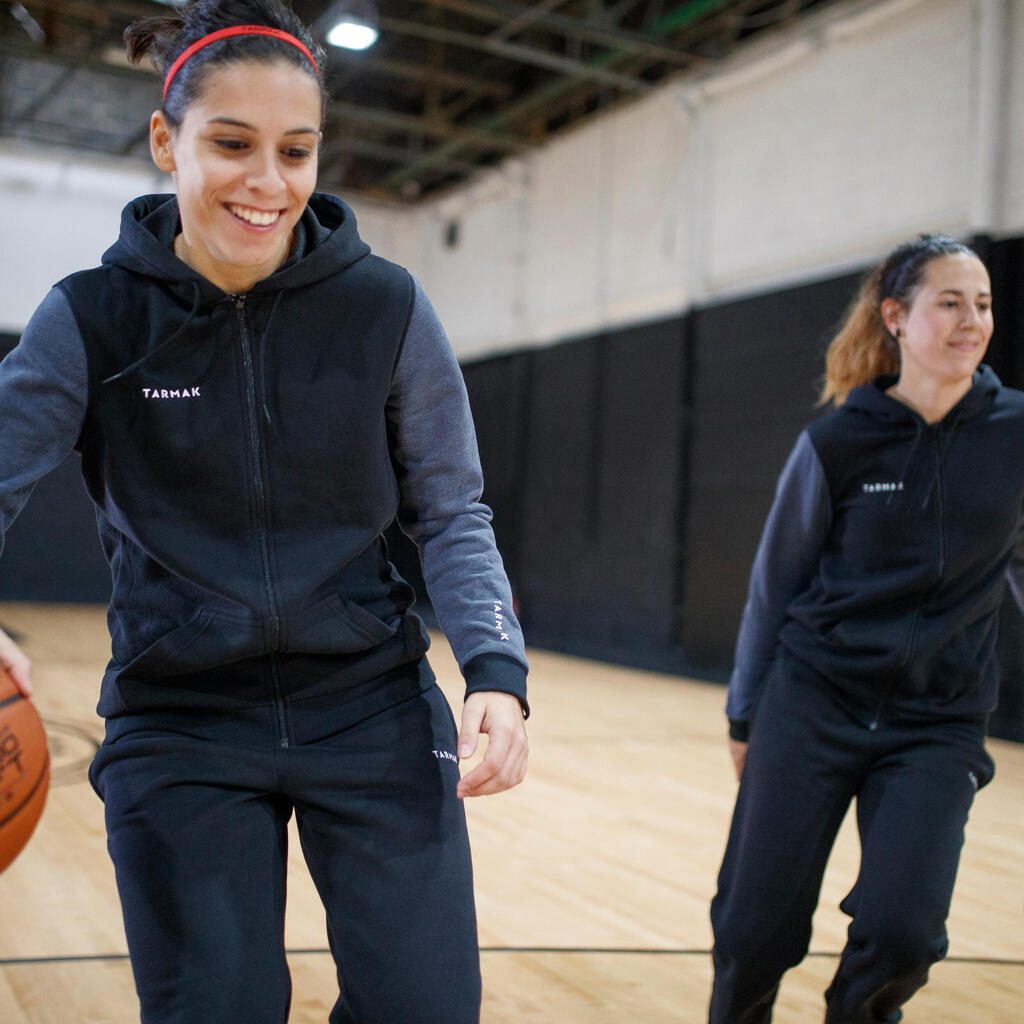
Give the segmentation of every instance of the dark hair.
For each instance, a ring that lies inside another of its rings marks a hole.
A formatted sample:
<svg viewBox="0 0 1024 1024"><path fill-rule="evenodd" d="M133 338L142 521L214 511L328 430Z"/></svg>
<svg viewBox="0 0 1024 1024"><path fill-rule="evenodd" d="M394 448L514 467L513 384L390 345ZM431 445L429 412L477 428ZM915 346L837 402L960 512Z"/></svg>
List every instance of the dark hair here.
<svg viewBox="0 0 1024 1024"><path fill-rule="evenodd" d="M215 41L188 58L175 75L161 107L170 125L179 126L186 111L202 91L206 69L240 61L266 62L287 60L316 78L325 104L327 97L323 83L323 70L326 54L319 42L288 5L280 0L191 0L174 15L143 18L131 23L124 33L127 55L131 64L138 64L147 54L157 70L164 78L175 61L194 42L215 31L239 25L260 25L281 30L295 36L308 48L320 69L319 75L301 50L290 43L269 36L241 35Z"/></svg>
<svg viewBox="0 0 1024 1024"><path fill-rule="evenodd" d="M978 258L973 250L953 237L942 234L922 234L915 240L901 244L867 275L826 353L826 374L820 398L821 405L831 401L840 406L852 388L867 383L880 374L899 373L900 355L898 342L889 332L882 318L881 305L888 298L909 309L929 262L942 257L956 255Z"/></svg>
<svg viewBox="0 0 1024 1024"><path fill-rule="evenodd" d="M974 251L951 236L940 234L923 234L916 240L905 243L891 252L879 269L878 292L877 299L879 307L885 299L893 298L906 308L912 302L913 296L923 279L925 267L934 259L950 255L959 255L978 258Z"/></svg>

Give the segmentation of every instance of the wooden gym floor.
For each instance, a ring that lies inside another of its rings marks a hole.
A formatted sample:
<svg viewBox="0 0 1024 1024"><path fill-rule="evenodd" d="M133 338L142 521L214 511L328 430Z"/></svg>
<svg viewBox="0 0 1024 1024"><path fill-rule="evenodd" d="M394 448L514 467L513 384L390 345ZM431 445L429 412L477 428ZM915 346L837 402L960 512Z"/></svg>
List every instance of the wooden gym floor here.
<svg viewBox="0 0 1024 1024"><path fill-rule="evenodd" d="M699 1024L705 1012L710 975L708 909L735 791L726 749L722 687L532 651L531 774L514 792L472 801L468 808L475 858L484 986L483 1024ZM48 729L54 761L52 787L44 817L25 852L0 879L0 1020L6 1024L126 1024L139 1020L111 868L106 856L101 805L86 781L86 769L102 731L94 712L98 681L108 650L103 608L0 605L0 621L24 635L24 646L35 662L36 702ZM932 971L932 982L907 1007L904 1024L1010 1024L1024 1019L1024 745L992 741L998 776L975 801L950 922L951 956ZM811 956L784 980L775 1017L782 1024L821 1022L822 998L843 941L845 920L835 907L856 873L856 837L847 821L830 864L815 925ZM292 854L286 942L295 985L290 1024L323 1024L336 993L319 904L297 852ZM461 690L455 665L443 640L436 641L431 659L449 697L457 707Z"/></svg>

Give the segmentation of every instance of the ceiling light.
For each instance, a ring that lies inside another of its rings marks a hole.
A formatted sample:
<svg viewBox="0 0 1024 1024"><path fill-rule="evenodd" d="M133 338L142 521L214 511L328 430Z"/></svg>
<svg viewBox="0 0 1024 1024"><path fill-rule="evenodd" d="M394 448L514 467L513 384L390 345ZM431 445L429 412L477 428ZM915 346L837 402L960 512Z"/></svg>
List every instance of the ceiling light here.
<svg viewBox="0 0 1024 1024"><path fill-rule="evenodd" d="M373 45L378 38L376 5L370 0L339 0L329 8L324 20L327 29L326 40L330 45L355 50L363 50Z"/></svg>

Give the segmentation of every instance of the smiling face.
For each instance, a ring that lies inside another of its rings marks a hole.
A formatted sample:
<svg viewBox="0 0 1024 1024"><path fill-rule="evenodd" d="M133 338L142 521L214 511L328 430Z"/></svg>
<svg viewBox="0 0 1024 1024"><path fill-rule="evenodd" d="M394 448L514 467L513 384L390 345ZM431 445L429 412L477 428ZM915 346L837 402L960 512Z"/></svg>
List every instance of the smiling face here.
<svg viewBox="0 0 1024 1024"><path fill-rule="evenodd" d="M293 64L283 60L271 62L241 61L211 69L198 98L190 105L178 127L171 126L161 111L154 113L151 123L151 147L157 167L174 175L182 227L174 248L179 258L227 293L243 293L280 266L289 255L294 229L315 186L322 100L317 80Z"/></svg>
<svg viewBox="0 0 1024 1024"><path fill-rule="evenodd" d="M899 341L901 356L900 387L968 388L973 374L984 355L993 331L990 279L983 264L977 258L963 254L939 256L926 265L922 281L906 308L892 298L884 300L881 311L888 329Z"/></svg>

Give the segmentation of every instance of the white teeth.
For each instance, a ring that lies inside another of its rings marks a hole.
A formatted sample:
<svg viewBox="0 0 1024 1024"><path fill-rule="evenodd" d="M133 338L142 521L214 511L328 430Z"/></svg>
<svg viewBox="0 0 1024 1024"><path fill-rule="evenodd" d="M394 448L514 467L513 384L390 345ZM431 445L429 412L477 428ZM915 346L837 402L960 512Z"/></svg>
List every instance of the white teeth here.
<svg viewBox="0 0 1024 1024"><path fill-rule="evenodd" d="M268 226L274 223L278 219L280 215L279 211L260 211L249 208L230 204L228 209L236 216L256 226Z"/></svg>

